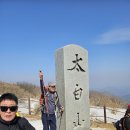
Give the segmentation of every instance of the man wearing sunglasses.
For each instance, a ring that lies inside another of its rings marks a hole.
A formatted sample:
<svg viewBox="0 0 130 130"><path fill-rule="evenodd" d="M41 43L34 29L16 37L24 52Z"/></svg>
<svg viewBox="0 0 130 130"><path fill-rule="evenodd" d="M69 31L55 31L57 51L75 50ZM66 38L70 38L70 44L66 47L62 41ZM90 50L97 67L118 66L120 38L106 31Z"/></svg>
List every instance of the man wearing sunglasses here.
<svg viewBox="0 0 130 130"><path fill-rule="evenodd" d="M61 114L63 113L64 109L64 108L60 103L56 89L56 84L54 82L50 82L49 81L48 86L45 87L44 85L44 91L45 105L43 105L43 97L40 98L41 111L42 117L41 115L43 126L43 130L57 130L56 122L56 118L55 114L56 106L57 106Z"/></svg>
<svg viewBox="0 0 130 130"><path fill-rule="evenodd" d="M14 94L10 93L4 93L4 94L0 96L0 130L35 130L35 129L27 120L27 119L20 117L18 117L17 118L16 113L18 109L18 99Z"/></svg>

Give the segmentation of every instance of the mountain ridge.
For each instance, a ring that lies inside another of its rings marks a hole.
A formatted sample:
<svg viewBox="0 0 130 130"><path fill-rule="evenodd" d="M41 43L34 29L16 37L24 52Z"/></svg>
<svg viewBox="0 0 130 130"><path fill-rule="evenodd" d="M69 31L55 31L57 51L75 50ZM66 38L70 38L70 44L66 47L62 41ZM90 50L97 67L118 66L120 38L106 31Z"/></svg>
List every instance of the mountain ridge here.
<svg viewBox="0 0 130 130"><path fill-rule="evenodd" d="M19 97L17 98L31 97L35 98L39 98L41 93L40 91L40 87L36 86L32 84L26 83L25 82L13 84L10 83L0 82L0 94L7 92L10 92L15 94ZM125 108L127 106L128 102L122 98L119 97L108 92L104 92L95 90L90 90L89 98L90 100L90 105L101 106L105 106L103 105L110 107L120 107Z"/></svg>

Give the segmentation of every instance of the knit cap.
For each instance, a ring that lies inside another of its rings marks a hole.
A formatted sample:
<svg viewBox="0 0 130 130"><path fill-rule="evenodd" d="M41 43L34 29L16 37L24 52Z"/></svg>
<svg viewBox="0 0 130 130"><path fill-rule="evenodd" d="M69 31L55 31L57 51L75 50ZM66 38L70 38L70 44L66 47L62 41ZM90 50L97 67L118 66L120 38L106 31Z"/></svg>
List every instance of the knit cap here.
<svg viewBox="0 0 130 130"><path fill-rule="evenodd" d="M130 104L129 103L127 108L130 108Z"/></svg>
<svg viewBox="0 0 130 130"><path fill-rule="evenodd" d="M51 82L48 83L48 86L56 86L56 83L51 81Z"/></svg>

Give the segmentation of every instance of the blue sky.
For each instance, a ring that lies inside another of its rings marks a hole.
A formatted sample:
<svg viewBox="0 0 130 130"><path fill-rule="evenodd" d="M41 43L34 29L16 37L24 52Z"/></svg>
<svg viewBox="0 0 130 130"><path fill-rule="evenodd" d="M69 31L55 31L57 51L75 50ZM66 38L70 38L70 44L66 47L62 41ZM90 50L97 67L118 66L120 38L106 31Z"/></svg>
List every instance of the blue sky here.
<svg viewBox="0 0 130 130"><path fill-rule="evenodd" d="M127 0L115 0L107 2L100 0L98 2L95 0L73 0L67 1L61 0L62 1L55 0L57 1L32 0L0 0L0 81L9 82L23 82L23 81L39 85L38 71L41 69L44 71L45 83L47 84L48 81L55 80L55 62L54 57L57 49L69 44L75 44L80 46L88 50L89 58L89 71L90 89L105 90L123 89L130 87L130 19L130 2Z"/></svg>

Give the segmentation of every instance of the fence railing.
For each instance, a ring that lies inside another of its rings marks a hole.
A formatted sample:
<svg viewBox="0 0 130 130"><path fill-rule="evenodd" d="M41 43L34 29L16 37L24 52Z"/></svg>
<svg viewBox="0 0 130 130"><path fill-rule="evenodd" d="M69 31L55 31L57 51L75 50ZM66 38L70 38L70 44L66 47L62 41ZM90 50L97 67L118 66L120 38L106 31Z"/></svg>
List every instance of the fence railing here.
<svg viewBox="0 0 130 130"><path fill-rule="evenodd" d="M103 107L90 106L90 116L91 120L103 121L105 123L109 122L110 119L112 123L113 122L114 122L118 120L119 118L119 116L116 116L118 112L118 115L120 115L120 117L123 117L125 113L125 109L123 110L124 109L113 108L109 108L105 106ZM21 113L25 112L24 113L30 114L28 115L34 114L34 109L39 106L39 100L37 99L33 99L29 97L30 98L23 98L19 99L19 112ZM98 109L100 110L97 110Z"/></svg>
<svg viewBox="0 0 130 130"><path fill-rule="evenodd" d="M19 106L18 104L19 108L19 112L21 113L25 113L30 115L34 113L34 109L39 106L39 100L37 99L33 99L29 97L27 98L20 98L19 101Z"/></svg>
<svg viewBox="0 0 130 130"><path fill-rule="evenodd" d="M90 117L93 121L93 119L99 121L103 121L105 123L111 122L115 122L125 115L125 111L127 110L123 109L115 108L111 108L105 107L107 106L101 107L91 106L90 109ZM93 110L97 111L95 112L95 114ZM98 109L100 110L95 110ZM99 113L96 113L97 112Z"/></svg>

